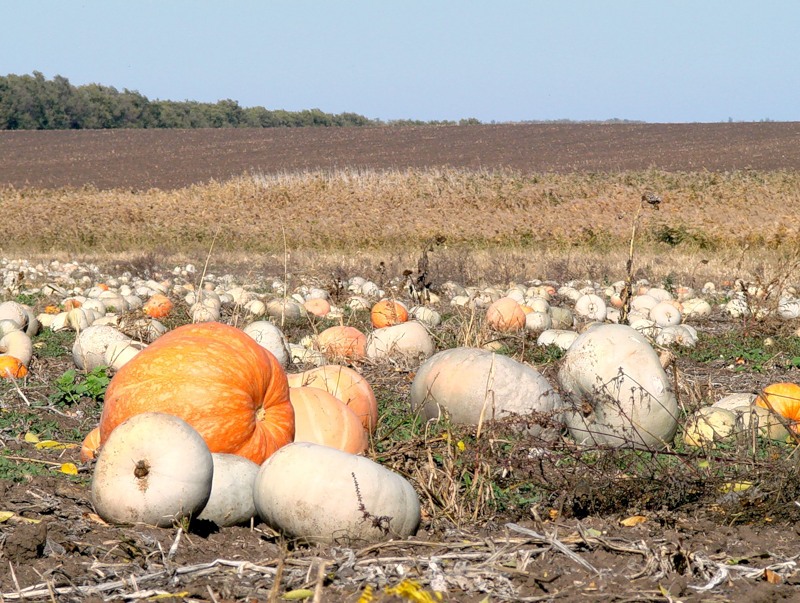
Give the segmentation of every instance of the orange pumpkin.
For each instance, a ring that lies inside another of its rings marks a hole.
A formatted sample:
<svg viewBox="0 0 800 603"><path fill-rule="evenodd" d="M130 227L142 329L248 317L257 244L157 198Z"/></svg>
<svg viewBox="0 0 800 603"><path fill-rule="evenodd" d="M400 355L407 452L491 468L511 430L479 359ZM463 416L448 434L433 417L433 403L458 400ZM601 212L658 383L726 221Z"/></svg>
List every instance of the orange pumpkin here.
<svg viewBox="0 0 800 603"><path fill-rule="evenodd" d="M290 388L290 397L295 415L295 442L310 442L357 454L364 452L368 446L368 436L358 417L341 401L326 391L315 387Z"/></svg>
<svg viewBox="0 0 800 603"><path fill-rule="evenodd" d="M494 302L487 308L486 319L489 325L495 330L505 332L511 332L520 330L525 327L526 319L526 315L520 304L513 299L508 297L503 297Z"/></svg>
<svg viewBox="0 0 800 603"><path fill-rule="evenodd" d="M44 309L44 313L49 314L55 315L60 313L61 311L59 307L55 305L47 305Z"/></svg>
<svg viewBox="0 0 800 603"><path fill-rule="evenodd" d="M25 377L28 373L26 366L17 358L4 353L3 355L0 355L0 378L11 378L16 379Z"/></svg>
<svg viewBox="0 0 800 603"><path fill-rule="evenodd" d="M147 316L157 319L163 318L169 315L173 308L173 303L166 295L156 293L152 295L143 306L142 309Z"/></svg>
<svg viewBox="0 0 800 603"><path fill-rule="evenodd" d="M80 451L80 460L83 462L87 462L95 458L100 446L100 427L96 427L91 430L83 440Z"/></svg>
<svg viewBox="0 0 800 603"><path fill-rule="evenodd" d="M754 405L766 408L785 418L789 422L789 426L792 431L800 434L800 385L793 383L783 382L769 385L763 389L754 401Z"/></svg>
<svg viewBox="0 0 800 603"><path fill-rule="evenodd" d="M78 308L82 306L82 302L75 298L70 298L65 300L63 304L64 310L68 312L73 309Z"/></svg>
<svg viewBox="0 0 800 603"><path fill-rule="evenodd" d="M371 310L371 321L374 328L381 328L396 325L407 321L409 317L407 308L397 300L385 299L376 303Z"/></svg>
<svg viewBox="0 0 800 603"><path fill-rule="evenodd" d="M172 414L186 421L203 437L211 451L237 454L260 464L274 452L294 439L294 414L289 399L287 378L277 359L241 330L221 323L209 322L182 326L163 335L128 362L115 374L107 390L100 422L101 445L105 443L114 428L131 416L150 411Z"/></svg>
<svg viewBox="0 0 800 603"><path fill-rule="evenodd" d="M347 326L333 326L321 332L317 337L316 344L320 351L327 356L333 358L340 358L353 359L364 358L366 351L366 335L355 327Z"/></svg>
<svg viewBox="0 0 800 603"><path fill-rule="evenodd" d="M311 314L318 317L325 317L331 310L330 304L327 300L320 298L313 298L305 301L304 308Z"/></svg>
<svg viewBox="0 0 800 603"><path fill-rule="evenodd" d="M377 425L378 413L377 400L371 387L364 377L349 367L337 365L325 365L300 373L287 375L290 388L305 387L314 387L325 390L344 403L360 420L364 428L370 433L374 432Z"/></svg>

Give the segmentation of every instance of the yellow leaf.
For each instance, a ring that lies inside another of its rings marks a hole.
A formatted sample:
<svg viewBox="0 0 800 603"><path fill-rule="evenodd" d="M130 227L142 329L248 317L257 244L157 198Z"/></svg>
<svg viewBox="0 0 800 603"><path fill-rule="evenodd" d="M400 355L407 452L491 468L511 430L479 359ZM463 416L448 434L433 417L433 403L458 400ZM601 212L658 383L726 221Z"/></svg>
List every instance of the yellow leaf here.
<svg viewBox="0 0 800 603"><path fill-rule="evenodd" d="M15 513L8 511L0 511L0 523L2 523L8 520L13 517L14 517Z"/></svg>
<svg viewBox="0 0 800 603"><path fill-rule="evenodd" d="M301 600L312 597L315 593L313 591L306 589L296 589L291 591L285 592L281 599L288 600Z"/></svg>
<svg viewBox="0 0 800 603"><path fill-rule="evenodd" d="M35 444L35 448L39 450L45 449L60 450L76 448L78 444L70 443L63 443L52 440L42 440Z"/></svg>
<svg viewBox="0 0 800 603"><path fill-rule="evenodd" d="M620 524L627 527L631 527L636 526L647 521L647 518L644 516L638 515L636 516L632 516L627 518L620 521Z"/></svg>
<svg viewBox="0 0 800 603"><path fill-rule="evenodd" d="M748 489L753 486L753 482L743 481L741 482L731 482L723 484L720 488L720 491L724 493L735 492L740 492Z"/></svg>
<svg viewBox="0 0 800 603"><path fill-rule="evenodd" d="M35 434L31 432L26 432L25 436L24 437L24 441L30 443L36 443L40 442L40 438Z"/></svg>
<svg viewBox="0 0 800 603"><path fill-rule="evenodd" d="M188 591L177 593L162 593L148 597L148 601L155 601L163 599L171 598L175 598L182 599L190 595Z"/></svg>
<svg viewBox="0 0 800 603"><path fill-rule="evenodd" d="M69 475L78 475L78 470L77 466L73 463L68 462L61 465L60 470L63 473Z"/></svg>

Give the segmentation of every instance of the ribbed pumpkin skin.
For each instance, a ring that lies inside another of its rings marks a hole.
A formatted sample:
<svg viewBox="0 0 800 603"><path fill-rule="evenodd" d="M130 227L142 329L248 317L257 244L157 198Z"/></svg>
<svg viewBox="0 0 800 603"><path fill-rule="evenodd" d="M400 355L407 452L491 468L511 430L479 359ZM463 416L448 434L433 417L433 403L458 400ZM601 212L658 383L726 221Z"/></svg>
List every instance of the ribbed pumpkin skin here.
<svg viewBox="0 0 800 603"><path fill-rule="evenodd" d="M387 298L376 303L371 310L371 322L374 328L382 328L399 324L407 321L409 317L407 309L401 303Z"/></svg>
<svg viewBox="0 0 800 603"><path fill-rule="evenodd" d="M369 442L367 433L359 419L343 402L323 389L315 387L292 387L290 391L290 398L295 411L296 421L296 429L295 442L309 442L338 449L353 454L363 453L368 447Z"/></svg>
<svg viewBox="0 0 800 603"><path fill-rule="evenodd" d="M800 385L794 383L787 382L783 383L776 383L769 385L763 389L754 401L755 405L766 408L776 413L789 421L791 430L796 433L800 433L798 426L800 422Z"/></svg>
<svg viewBox="0 0 800 603"><path fill-rule="evenodd" d="M365 357L366 341L366 336L361 331L354 327L348 326L332 326L322 331L317 337L317 345L320 351L327 356L337 358L359 359Z"/></svg>
<svg viewBox="0 0 800 603"><path fill-rule="evenodd" d="M314 387L325 390L344 403L360 419L363 426L369 433L373 433L377 425L378 415L377 401L374 392L368 382L357 372L349 367L338 365L325 365L300 373L287 375L290 387Z"/></svg>
<svg viewBox="0 0 800 603"><path fill-rule="evenodd" d="M114 428L131 416L148 411L162 412L180 417L202 435L211 452L238 454L260 464L276 450L294 439L294 413L290 402L286 375L275 357L242 331L234 327L214 322L182 326L160 337L121 368L113 378L107 390L100 422L101 446Z"/></svg>

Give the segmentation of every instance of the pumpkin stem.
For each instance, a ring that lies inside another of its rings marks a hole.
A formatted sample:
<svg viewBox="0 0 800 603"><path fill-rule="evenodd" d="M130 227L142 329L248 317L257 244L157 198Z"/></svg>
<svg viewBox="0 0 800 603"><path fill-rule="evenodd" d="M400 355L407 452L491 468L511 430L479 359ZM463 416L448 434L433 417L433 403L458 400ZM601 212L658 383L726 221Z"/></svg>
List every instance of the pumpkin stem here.
<svg viewBox="0 0 800 603"><path fill-rule="evenodd" d="M139 460L136 464L134 472L135 477L139 479L143 479L149 475L150 467L146 460Z"/></svg>

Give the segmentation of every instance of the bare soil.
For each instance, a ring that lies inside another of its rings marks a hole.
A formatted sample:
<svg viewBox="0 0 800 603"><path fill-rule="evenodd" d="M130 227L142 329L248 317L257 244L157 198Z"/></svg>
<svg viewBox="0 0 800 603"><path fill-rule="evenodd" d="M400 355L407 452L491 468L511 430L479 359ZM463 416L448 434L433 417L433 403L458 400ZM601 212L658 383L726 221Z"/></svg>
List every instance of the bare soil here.
<svg viewBox="0 0 800 603"><path fill-rule="evenodd" d="M542 453L542 442L510 437L501 424L469 448L468 466L508 490L532 485L543 495L525 503L520 497L504 505L464 495L462 508L446 507L424 475L429 458L446 453L444 440L419 439L396 446L378 438L369 454L407 474L421 494L424 520L417 536L408 541L319 547L287 542L262 523L222 530L194 524L188 529L105 525L93 513L89 495L90 465L80 465L77 449L39 451L24 440L25 423L0 428L0 444L8 461L40 468L22 481L0 480L0 509L14 514L0 523L0 600L9 601L182 600L212 602L277 601L289 591L308 588L308 601L437 601L474 601L791 601L800 598L798 559L800 476L793 447L776 447L757 462L742 452L677 454L675 465L608 454L606 463L591 464L564 439ZM54 132L0 132L0 183L22 187L175 188L252 171L271 172L340 167L389 168L444 166L475 168L507 167L524 171L709 170L797 170L800 166L800 123L605 125L519 125L356 129ZM683 401L689 406L735 391L757 391L769 382L798 379L797 370L778 357L765 366L729 366L719 361L700 362L679 355L675 373ZM0 419L46 401L55 379L71 366L68 356L36 359L21 396L4 384ZM44 409L55 440L76 443L96 422L100 406L85 399L67 409ZM391 400L404 399L412 374L393 365L359 367L376 389L383 414ZM736 329L744 338L754 327L717 316L700 330ZM78 477L58 473L58 464L70 461L80 466ZM720 471L712 475L699 469L707 457ZM468 441L476 435L468 430L453 434ZM747 481L751 486L740 491L730 486Z"/></svg>
<svg viewBox="0 0 800 603"><path fill-rule="evenodd" d="M0 131L0 184L55 188L90 184L98 188L171 189L215 180L220 181L249 172L268 173L340 168L393 169L440 167L479 169L511 168L523 172L610 172L646 170L652 168L674 171L780 170L800 168L800 122L755 123L669 124L519 124L419 127L70 131Z"/></svg>

